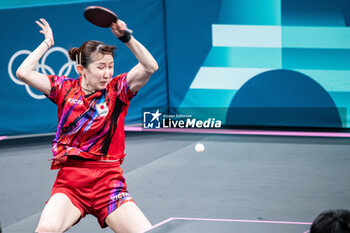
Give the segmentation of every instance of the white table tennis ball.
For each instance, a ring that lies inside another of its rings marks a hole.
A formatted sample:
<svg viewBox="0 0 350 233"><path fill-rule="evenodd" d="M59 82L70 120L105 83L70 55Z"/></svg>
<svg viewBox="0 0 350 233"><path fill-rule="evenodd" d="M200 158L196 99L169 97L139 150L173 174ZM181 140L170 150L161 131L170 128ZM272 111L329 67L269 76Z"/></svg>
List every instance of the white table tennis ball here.
<svg viewBox="0 0 350 233"><path fill-rule="evenodd" d="M203 152L205 148L203 144L201 143L197 143L195 147L196 152Z"/></svg>

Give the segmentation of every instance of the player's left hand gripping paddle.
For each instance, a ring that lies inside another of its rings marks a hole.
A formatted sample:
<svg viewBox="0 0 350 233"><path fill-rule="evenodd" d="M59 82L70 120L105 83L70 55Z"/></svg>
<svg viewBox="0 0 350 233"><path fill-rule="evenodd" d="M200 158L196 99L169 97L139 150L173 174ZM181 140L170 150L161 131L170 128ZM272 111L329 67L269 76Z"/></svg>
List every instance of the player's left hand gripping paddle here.
<svg viewBox="0 0 350 233"><path fill-rule="evenodd" d="M84 17L91 23L97 26L107 28L111 26L114 21L115 23L118 19L118 16L113 12L106 8L99 6L90 6L84 9ZM127 29L126 32L131 34L133 30Z"/></svg>

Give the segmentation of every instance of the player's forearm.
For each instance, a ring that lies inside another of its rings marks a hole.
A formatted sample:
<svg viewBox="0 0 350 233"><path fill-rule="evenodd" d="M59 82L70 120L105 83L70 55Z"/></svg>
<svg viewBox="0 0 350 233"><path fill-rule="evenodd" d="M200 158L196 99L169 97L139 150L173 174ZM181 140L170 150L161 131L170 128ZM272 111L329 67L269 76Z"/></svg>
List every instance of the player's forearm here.
<svg viewBox="0 0 350 233"><path fill-rule="evenodd" d="M132 36L131 35L131 39L126 43L125 43L131 51L135 56L139 62L144 68L148 73L154 73L157 69L158 71L158 65L156 61L149 51L139 42Z"/></svg>
<svg viewBox="0 0 350 233"><path fill-rule="evenodd" d="M17 70L16 74L19 79L21 80L25 80L30 78L32 72L37 72L35 71L34 70L35 66L43 55L48 49L49 48L49 44L48 40L45 40L25 59Z"/></svg>

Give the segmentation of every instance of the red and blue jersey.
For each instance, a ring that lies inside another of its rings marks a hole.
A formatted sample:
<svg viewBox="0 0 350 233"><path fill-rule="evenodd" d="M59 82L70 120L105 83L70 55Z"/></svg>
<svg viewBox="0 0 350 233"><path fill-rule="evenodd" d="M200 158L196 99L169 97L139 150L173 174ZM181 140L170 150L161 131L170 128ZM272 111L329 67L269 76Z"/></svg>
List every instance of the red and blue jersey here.
<svg viewBox="0 0 350 233"><path fill-rule="evenodd" d="M51 85L51 91L48 98L57 105L58 123L56 136L53 142L53 160L51 169L58 169L66 161L67 156L74 155L80 156L84 158L96 160L114 160L123 159L125 146L124 122L130 101L136 94L131 92L126 78L128 73L125 73L113 78L104 90L98 91L90 95L86 95L81 88L81 76L77 79L72 79L64 76L48 75Z"/></svg>

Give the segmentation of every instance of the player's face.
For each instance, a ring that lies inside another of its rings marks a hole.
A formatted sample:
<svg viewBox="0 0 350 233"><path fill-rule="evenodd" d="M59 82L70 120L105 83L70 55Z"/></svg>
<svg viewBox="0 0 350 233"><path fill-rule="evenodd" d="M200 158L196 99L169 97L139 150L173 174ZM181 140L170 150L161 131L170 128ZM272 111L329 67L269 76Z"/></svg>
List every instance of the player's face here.
<svg viewBox="0 0 350 233"><path fill-rule="evenodd" d="M106 88L108 83L111 81L113 75L114 67L114 60L112 55L106 54L105 55L101 54L96 54L93 59L93 62L89 64L87 69L86 70L86 78L89 85L92 89L97 90L102 90Z"/></svg>

